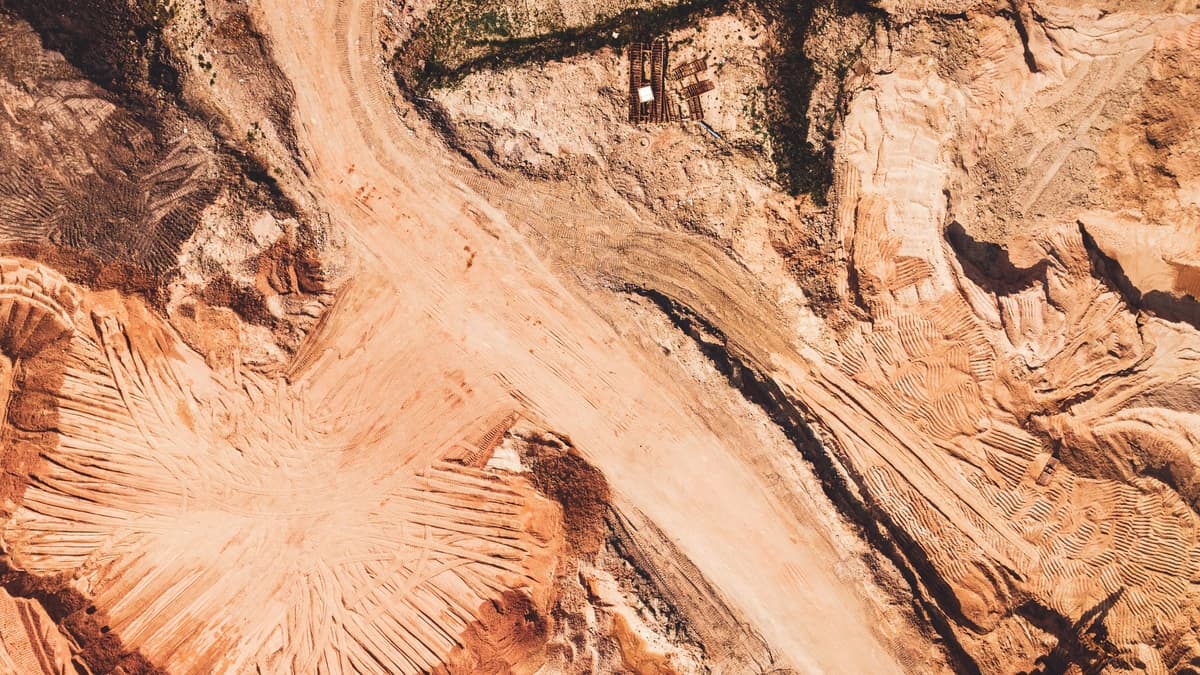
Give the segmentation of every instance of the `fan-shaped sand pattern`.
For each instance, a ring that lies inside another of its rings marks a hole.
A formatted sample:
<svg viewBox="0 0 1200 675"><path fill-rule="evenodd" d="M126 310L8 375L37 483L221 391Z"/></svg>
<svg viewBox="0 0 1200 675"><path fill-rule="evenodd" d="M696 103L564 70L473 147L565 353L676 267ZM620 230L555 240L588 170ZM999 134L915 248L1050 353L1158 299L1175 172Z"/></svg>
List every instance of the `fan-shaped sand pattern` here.
<svg viewBox="0 0 1200 675"><path fill-rule="evenodd" d="M37 264L0 260L0 349L10 360L4 486L13 488L2 540L14 568L73 580L120 636L157 662L182 672L439 672L506 606L540 609L562 554L571 497L553 506L514 470L545 479L514 425L532 423L578 451L620 498L592 538L643 536L631 561L682 616L662 619L672 629L720 613L720 630L699 624L705 654L750 652L740 671L895 672L912 665L883 619L904 605L941 637L933 651L972 672L1091 672L1100 661L1142 664L1157 675L1200 664L1200 473L1194 460L1200 403L1196 322L1141 302L1155 292L1178 304L1197 283L1193 221L1143 227L1196 204L1182 119L1160 112L1193 73L1196 19L1155 0L1100 11L1072 3L883 2L803 19L805 57L821 64L816 42L856 39L831 68L814 67L809 133L833 159L829 209L766 186L757 145L670 129L617 128L602 109L603 83L561 115L554 76L617 62L610 50L475 73L450 92L428 92L447 117L423 121L379 56L402 22L375 0L257 1L243 19L274 41L270 53L294 97L295 142L272 159L276 185L349 239L357 265L278 378L242 366L212 370L138 301L78 290ZM143 170L111 191L145 227L118 238L152 269L168 269L189 215L206 202L215 165L189 142L156 143ZM88 246L91 220L76 218L72 177L16 163L0 175L0 235ZM48 129L137 135L114 103L82 89L75 102L44 109ZM535 178L497 159L508 133L535 157L562 160ZM303 284L259 267L258 281L280 292ZM738 24L745 17L705 15L689 40L704 42L708 23ZM464 156L446 151L443 140L462 122ZM555 124L588 143L554 143ZM607 154L588 132L625 147ZM722 78L742 70L734 47ZM876 571L896 596L864 580ZM14 102L33 98L1 81ZM791 81L752 90L774 96Z"/></svg>
<svg viewBox="0 0 1200 675"><path fill-rule="evenodd" d="M5 549L22 568L40 574L67 573L111 615L112 627L151 658L185 672L425 672L440 663L485 602L509 590L544 585L553 566L556 511L525 482L437 459L439 447L411 450L373 443L370 433L325 433L308 419L281 426L269 409L278 402L248 392L279 391L267 381L236 389L219 380L138 305L109 297L86 302L73 315L83 327L73 333L62 361L62 383L53 396L55 440L3 534ZM4 260L6 297L24 298L3 333L24 354L42 322L24 318L36 308L61 332L69 309L44 297L35 283L51 274Z"/></svg>

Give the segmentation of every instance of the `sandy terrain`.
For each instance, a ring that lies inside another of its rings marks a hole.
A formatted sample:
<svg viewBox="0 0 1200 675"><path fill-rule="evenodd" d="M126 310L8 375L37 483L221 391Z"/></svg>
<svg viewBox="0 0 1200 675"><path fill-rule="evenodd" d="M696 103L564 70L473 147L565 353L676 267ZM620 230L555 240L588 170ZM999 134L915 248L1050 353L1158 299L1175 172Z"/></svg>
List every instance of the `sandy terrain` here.
<svg viewBox="0 0 1200 675"><path fill-rule="evenodd" d="M439 61L429 27L472 7L367 0L115 2L76 15L52 5L0 4L0 130L13 161L0 171L0 346L6 406L0 486L0 671L60 673L935 673L1185 672L1200 666L1197 443L1200 426L1200 207L1194 126L1200 10L1194 3L880 2L871 7L750 5L487 5L493 37ZM662 24L677 63L706 55L714 89L703 96L707 124L630 124L623 33L641 10ZM91 22L118 41L79 41Z"/></svg>

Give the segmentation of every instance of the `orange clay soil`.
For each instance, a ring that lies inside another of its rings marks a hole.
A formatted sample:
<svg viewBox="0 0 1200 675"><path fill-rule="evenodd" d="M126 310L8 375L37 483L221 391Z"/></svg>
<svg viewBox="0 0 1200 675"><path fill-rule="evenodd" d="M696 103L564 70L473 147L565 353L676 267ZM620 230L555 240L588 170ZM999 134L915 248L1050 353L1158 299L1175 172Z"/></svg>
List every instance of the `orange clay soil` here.
<svg viewBox="0 0 1200 675"><path fill-rule="evenodd" d="M242 77L226 83L188 61L186 97L235 127L256 118L254 72L269 72L289 110L250 128L247 155L270 165L273 188L346 241L347 261L335 280L320 247L287 241L282 212L257 220L267 232L229 263L220 224L189 230L170 217L196 297L181 304L159 275L173 249L156 243L129 269L119 259L131 242L109 241L100 257L64 253L44 241L7 245L0 261L0 335L5 393L0 657L32 672L396 673L703 672L1184 672L1200 663L1200 480L1196 471L1200 424L1195 145L1188 137L1200 21L1189 3L879 2L869 11L822 3L816 19L835 54L815 79L828 107L829 206L781 194L754 158L675 127L626 132L605 112L586 125L555 109L580 81L619 101L621 72L587 60L619 61L610 50L552 63L546 81L520 66L462 82L469 97L442 93L436 127L420 116L382 66L381 33L399 7L371 0L257 1L222 35L257 47L213 52ZM458 124L557 154L570 134L559 178L535 178L477 148L447 149ZM739 228L685 214L704 176ZM816 265L801 250L809 239L830 256L820 275L822 306L809 305L797 274ZM607 156L577 130L625 132L642 159ZM169 169L219 183L213 164L164 152ZM630 162L657 167L666 156L688 166L647 181L622 173ZM254 367L242 352L276 339L287 346ZM722 18L705 28L730 44L745 25ZM546 114L510 116L508 96Z"/></svg>

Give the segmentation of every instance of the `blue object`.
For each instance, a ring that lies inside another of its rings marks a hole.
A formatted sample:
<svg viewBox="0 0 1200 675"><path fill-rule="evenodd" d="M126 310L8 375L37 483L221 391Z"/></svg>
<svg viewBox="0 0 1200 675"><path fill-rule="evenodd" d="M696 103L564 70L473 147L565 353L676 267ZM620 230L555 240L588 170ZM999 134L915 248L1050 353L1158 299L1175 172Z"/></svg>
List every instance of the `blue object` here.
<svg viewBox="0 0 1200 675"><path fill-rule="evenodd" d="M723 137L704 121L699 121L699 124L710 134L715 138L723 141Z"/></svg>

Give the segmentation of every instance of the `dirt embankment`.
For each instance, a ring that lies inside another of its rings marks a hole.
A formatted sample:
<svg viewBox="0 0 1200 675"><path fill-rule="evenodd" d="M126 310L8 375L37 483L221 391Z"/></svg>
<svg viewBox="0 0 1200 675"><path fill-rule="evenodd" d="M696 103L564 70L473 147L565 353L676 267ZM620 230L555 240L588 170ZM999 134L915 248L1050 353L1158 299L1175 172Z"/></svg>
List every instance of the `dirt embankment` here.
<svg viewBox="0 0 1200 675"><path fill-rule="evenodd" d="M5 382L5 592L37 601L94 670L151 668L132 648L194 670L374 663L393 672L770 672L786 663L883 663L974 672L1183 671L1200 660L1197 493L1196 148L1187 135L1200 23L1177 3L848 2L577 7L565 1L534 17L514 3L425 3L390 18L373 3L262 7L276 39L306 34L305 45L274 44L237 3L10 4L0 28L1 223L5 252L56 265L66 278L29 262L3 261ZM628 125L622 42L668 31L681 58L709 57L711 128ZM362 284L342 287L334 222L350 231L362 255ZM421 100L435 127L421 126L403 96ZM296 369L287 353L320 326ZM855 643L856 653L829 651L830 636ZM126 296L141 293L170 323ZM435 142L451 137L469 164ZM756 444L755 424L781 438Z"/></svg>
<svg viewBox="0 0 1200 675"><path fill-rule="evenodd" d="M84 3L8 3L3 14L0 77L9 83L8 105L18 113L3 121L6 166L0 173L0 224L7 253L53 263L77 283L141 294L164 311L182 295L197 295L232 309L246 319L267 327L282 348L291 349L314 321L301 306L325 298L330 288L263 292L255 287L255 267L268 267L282 246L288 257L302 256L332 286L339 277L340 261L314 215L300 207L278 182L283 167L296 160L290 85L272 63L269 44L254 29L245 11L234 7L214 16L189 4L113 1ZM185 255L210 229L266 218L283 224L276 238L224 243L230 251L242 246L241 257ZM212 91L218 74L241 84L225 87L229 101L214 104ZM250 88L259 96L248 109L235 94ZM205 287L213 276L230 288L224 293ZM243 123L243 115L262 121Z"/></svg>
<svg viewBox="0 0 1200 675"><path fill-rule="evenodd" d="M1195 554L1173 543L1191 538L1193 518L1179 510L1194 494L1189 425L1192 358L1167 355L1162 345L1191 344L1195 306L1180 290L1192 281L1194 179L1182 164L1191 147L1180 133L1191 83L1177 56L1179 45L1196 43L1194 17L1153 2L1120 12L1041 4L899 2L770 8L797 21L772 27L777 56L768 104L790 145L770 149L800 170L774 174L781 192L815 192L806 205L775 208L768 252L738 189L766 183L736 123L718 125L728 145L680 129L633 127L621 120L623 61L612 50L467 79L436 94L460 140L505 186L477 190L536 235L552 264L603 289L645 292L783 429L817 428L827 443L797 443L817 467L830 497L905 574L918 612L928 618L960 669L994 672L1012 664L1093 667L1120 659L1185 664L1192 599L1158 589L1183 583L1148 556L1116 562L1101 552L1152 522L1164 528L1169 570L1181 570ZM743 320L760 295L788 296L803 289L797 341L817 352L803 359L824 374L791 379L768 321ZM712 20L705 29L671 36L711 57L722 114L728 99L744 95L721 80L738 77L725 23ZM558 102L554 79L574 81L594 96ZM869 441L855 427L882 414L898 416ZM1154 638L1151 617L1169 617L1171 637ZM1081 516L1074 506L1093 497L1111 500ZM796 287L772 276L782 262ZM834 403L810 383L827 380ZM684 257L654 251L655 246L694 252ZM741 280L750 269L767 290ZM528 100L539 100L538 115L526 114ZM1183 393L1176 406L1160 390ZM690 279L688 265L707 271Z"/></svg>

